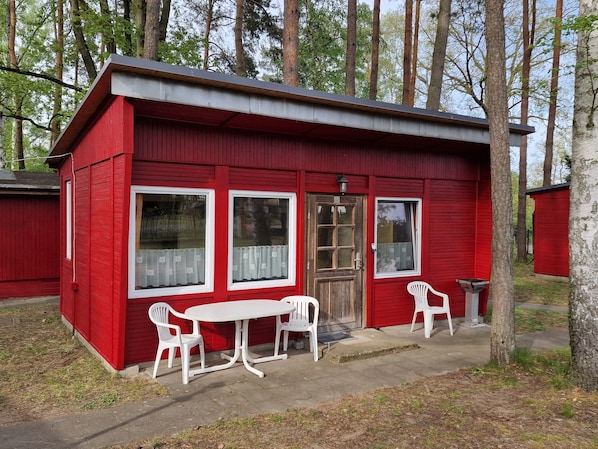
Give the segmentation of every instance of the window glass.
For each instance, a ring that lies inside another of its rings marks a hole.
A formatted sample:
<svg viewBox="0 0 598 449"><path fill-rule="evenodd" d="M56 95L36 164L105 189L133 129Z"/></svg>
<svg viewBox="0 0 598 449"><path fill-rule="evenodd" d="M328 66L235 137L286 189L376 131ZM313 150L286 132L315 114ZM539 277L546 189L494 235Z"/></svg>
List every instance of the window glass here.
<svg viewBox="0 0 598 449"><path fill-rule="evenodd" d="M66 259L71 260L72 258L72 232L73 224L72 217L73 219L72 208L72 184L70 180L65 183L65 238L65 253Z"/></svg>
<svg viewBox="0 0 598 449"><path fill-rule="evenodd" d="M420 214L420 200L383 198L379 198L376 202L376 277L388 277L400 275L412 275L419 274L420 249L419 236L419 230L421 221Z"/></svg>
<svg viewBox="0 0 598 449"><path fill-rule="evenodd" d="M132 202L133 215L131 220L132 224L131 248L134 264L134 279L130 280L133 296L155 296L163 294L180 294L207 291L211 286L211 241L211 234L213 215L211 208L211 193L207 191L159 188L144 188L138 187L133 189Z"/></svg>
<svg viewBox="0 0 598 449"><path fill-rule="evenodd" d="M231 192L230 209L230 256L230 289L240 289L289 285L294 284L295 248L295 194L289 194L266 192Z"/></svg>

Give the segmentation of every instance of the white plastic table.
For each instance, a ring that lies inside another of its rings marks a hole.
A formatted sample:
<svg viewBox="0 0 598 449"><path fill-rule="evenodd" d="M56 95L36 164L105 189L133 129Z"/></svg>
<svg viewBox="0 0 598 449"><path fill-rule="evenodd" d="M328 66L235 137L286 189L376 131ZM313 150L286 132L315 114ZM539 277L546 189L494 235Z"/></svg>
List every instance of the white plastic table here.
<svg viewBox="0 0 598 449"><path fill-rule="evenodd" d="M249 320L266 317L284 315L294 311L296 307L287 303L274 300L241 300L206 304L192 307L185 310L185 315L192 319L205 322L219 323L235 321L235 344L233 356L222 353L221 357L230 361L227 363L190 371L189 376L226 369L234 365L241 355L243 363L248 370L263 379L264 373L249 365L276 360L283 360L287 358L287 354L257 358L252 358L248 352L248 330Z"/></svg>

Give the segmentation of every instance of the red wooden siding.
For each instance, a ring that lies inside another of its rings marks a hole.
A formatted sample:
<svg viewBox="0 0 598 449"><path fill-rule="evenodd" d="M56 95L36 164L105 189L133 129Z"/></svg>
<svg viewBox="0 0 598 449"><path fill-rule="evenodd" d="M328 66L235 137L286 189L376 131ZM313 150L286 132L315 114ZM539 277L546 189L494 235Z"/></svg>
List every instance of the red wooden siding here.
<svg viewBox="0 0 598 449"><path fill-rule="evenodd" d="M458 277L480 276L475 263L490 264L484 233L490 225L489 218L477 204L478 200L489 201L486 179L480 183L480 164L487 164L487 149L480 147L480 152L461 153L439 141L434 151L411 147L409 138L403 147L382 147L373 143L341 143L330 140L297 139L271 134L224 130L200 125L139 117L132 124L132 106L118 99L108 106L100 118L79 143L75 157L75 177L73 181L75 207L74 290L70 279L62 283L62 312L78 331L115 369L154 358L157 341L155 328L149 321L147 310L154 301L167 300L178 311L199 303L264 297L275 299L303 292L304 266L304 194L311 192L339 192L335 174L342 173L349 179L348 194L368 195L367 242L373 241L373 196L422 197L422 278L449 294L456 316L463 313L464 294L455 282ZM130 184L214 189L216 194L215 276L213 292L172 297L127 299L127 272ZM292 287L229 292L227 283L228 251L228 193L230 189L297 191L297 284ZM410 322L414 303L406 292L406 284L414 278L375 279L370 271L366 280L367 326L383 326ZM233 344L233 324L203 325L207 351L226 349ZM272 341L274 319L252 323L251 345ZM63 260L63 274L72 275L70 262ZM66 163L62 168L63 179L71 175Z"/></svg>
<svg viewBox="0 0 598 449"><path fill-rule="evenodd" d="M126 296L126 236L128 232L130 159L126 154L132 151L132 123L127 124L131 119L131 106L121 99L112 102L101 117L85 135L74 158L75 174L72 179L74 206L74 234L73 261L63 260L63 279L61 291L61 312L81 336L85 338L98 353L116 369L124 368L123 348L126 313L123 300ZM61 168L64 179L71 178L70 163ZM96 162L87 166L92 160Z"/></svg>
<svg viewBox="0 0 598 449"><path fill-rule="evenodd" d="M534 223L534 272L540 274L569 277L569 249L568 230L569 210L570 202L568 185L566 188L554 189L549 189L531 194L535 202Z"/></svg>
<svg viewBox="0 0 598 449"><path fill-rule="evenodd" d="M60 270L59 245L60 227L59 210L59 195L19 195L7 194L0 196L0 255L0 300L15 297L48 296L58 295Z"/></svg>

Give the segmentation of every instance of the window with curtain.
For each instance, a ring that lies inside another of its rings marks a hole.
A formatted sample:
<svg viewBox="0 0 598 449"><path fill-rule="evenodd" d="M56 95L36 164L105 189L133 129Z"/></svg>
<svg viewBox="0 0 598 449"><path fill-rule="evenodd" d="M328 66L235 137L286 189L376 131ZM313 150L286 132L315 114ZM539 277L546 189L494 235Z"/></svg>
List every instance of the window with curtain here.
<svg viewBox="0 0 598 449"><path fill-rule="evenodd" d="M132 297L142 297L194 293L211 290L212 286L213 246L213 223L214 217L212 201L213 194L210 190L146 187L133 187L131 201L130 251L129 264L129 290Z"/></svg>
<svg viewBox="0 0 598 449"><path fill-rule="evenodd" d="M295 237L296 233L295 194L270 192L230 191L229 210L229 287L233 290L294 285L295 277Z"/></svg>
<svg viewBox="0 0 598 449"><path fill-rule="evenodd" d="M417 199L383 198L376 198L376 252L375 267L376 277L390 277L420 274L421 245L419 236L421 225L421 200Z"/></svg>

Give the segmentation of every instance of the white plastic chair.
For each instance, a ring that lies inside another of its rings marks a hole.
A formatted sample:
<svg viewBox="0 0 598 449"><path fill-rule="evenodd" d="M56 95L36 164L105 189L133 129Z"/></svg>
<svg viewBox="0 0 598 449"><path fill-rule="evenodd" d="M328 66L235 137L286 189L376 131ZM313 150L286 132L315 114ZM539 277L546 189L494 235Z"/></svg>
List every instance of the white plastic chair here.
<svg viewBox="0 0 598 449"><path fill-rule="evenodd" d="M434 319L434 315L447 314L451 337L453 334L453 329L452 325L448 295L434 290L428 283L421 281L415 281L408 283L407 288L408 292L414 297L415 303L415 309L412 322L411 331L412 332L418 312L423 312L424 322L424 328L425 338L430 338L430 334L433 327ZM428 300L428 292L442 298L442 306L430 306Z"/></svg>
<svg viewBox="0 0 598 449"><path fill-rule="evenodd" d="M284 331L283 350L287 352L288 344L288 338L289 332L309 332L310 350L314 356L314 361L318 361L318 346L317 331L319 311L319 304L318 300L312 297L300 295L286 296L281 301L287 302L295 306L296 310L289 314L289 321L283 322L281 317L277 316L276 322L275 357L279 354L280 335ZM310 322L310 307L313 311L312 319Z"/></svg>
<svg viewBox="0 0 598 449"><path fill-rule="evenodd" d="M200 351L201 368L205 368L205 357L203 337L200 333L199 323L174 310L167 303L159 302L151 305L148 312L150 320L156 325L158 334L159 342L153 372L152 378L156 378L159 363L164 350L168 349L168 367L172 368L177 348L180 348L182 368L182 380L183 384L188 384L189 375L190 353L191 349L198 344ZM180 326L169 323L169 319L170 315L193 322L193 334L182 334Z"/></svg>

